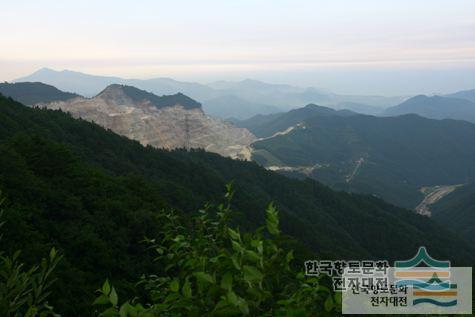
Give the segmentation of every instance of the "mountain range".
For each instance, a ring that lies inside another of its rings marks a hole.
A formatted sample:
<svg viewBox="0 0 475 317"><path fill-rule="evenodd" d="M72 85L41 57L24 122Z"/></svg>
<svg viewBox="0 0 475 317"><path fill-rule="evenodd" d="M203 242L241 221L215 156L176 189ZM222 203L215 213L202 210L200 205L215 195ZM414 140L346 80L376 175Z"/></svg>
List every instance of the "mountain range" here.
<svg viewBox="0 0 475 317"><path fill-rule="evenodd" d="M404 115L396 117L377 117L357 114L346 111L338 111L313 105L281 114L255 117L237 124L248 129L260 138L252 144L252 159L269 169L300 177L311 177L339 189L373 194L395 204L409 208L415 208L424 198L421 188L426 186L472 183L475 178L475 171L473 163L475 159L475 125L468 122L451 120L433 120L414 115Z"/></svg>
<svg viewBox="0 0 475 317"><path fill-rule="evenodd" d="M226 118L246 119L254 115L290 110L311 103L329 106L346 104L350 111L354 105L359 111L368 111L371 115L379 108L389 107L400 103L406 97L393 97L353 95L340 95L313 88L276 84L271 84L249 79L235 82L227 81L222 81L206 84L187 82L182 82L167 78L156 78L144 80L140 79L126 79L117 77L97 76L68 70L56 71L45 67L32 74L18 79L13 82L41 82L52 85L64 91L71 91L87 97L95 96L107 86L114 83L132 86L160 95L166 95L175 94L180 92L202 103L204 111L210 115Z"/></svg>
<svg viewBox="0 0 475 317"><path fill-rule="evenodd" d="M388 116L394 116L413 113L427 118L438 119L450 119L463 120L475 122L475 102L465 99L452 97L432 96L419 95L409 99L398 105L385 110L382 114ZM470 94L456 93L451 96L465 96L470 99Z"/></svg>
<svg viewBox="0 0 475 317"><path fill-rule="evenodd" d="M201 104L181 93L161 97L134 87L117 84L110 85L93 98L87 98L61 91L51 86L40 83L17 83L0 86L14 92L16 98L25 100L36 94L35 106L62 110L70 113L75 117L91 121L144 144L166 149L183 148L200 148L226 156L255 161L269 169L293 176L314 178L339 189L374 194L400 206L423 210L425 196L422 187L453 185L471 182L474 177L470 162L474 159L470 136L473 132L473 125L451 121L428 120L414 115L404 115L397 117L378 117L361 115L349 110L338 110L313 104L293 110L265 115L258 115L246 120L234 120L234 124L207 116L202 111ZM404 109L417 108L418 100L422 99L433 106L434 101L441 101L439 105L447 105L447 99L465 103L470 101L448 97L433 97L417 96L397 107ZM217 86L223 89L229 89L230 83L222 82ZM437 139L437 147L432 146L434 135L444 135Z"/></svg>
<svg viewBox="0 0 475 317"><path fill-rule="evenodd" d="M445 97L457 98L462 99L468 100L474 102L475 102L475 89L470 89L472 90L465 90L456 92L451 94L445 95Z"/></svg>
<svg viewBox="0 0 475 317"><path fill-rule="evenodd" d="M294 255L302 261L316 251L323 258L395 259L411 257L420 245L426 245L435 257L452 259L454 263L471 265L475 261L473 247L447 229L428 218L389 204L375 197L333 191L313 180L291 179L266 170L254 163L230 159L199 150L162 150L144 146L88 121L75 119L63 111L28 107L0 95L0 188L8 199L5 212L6 222L2 243L8 246L7 252L21 248L26 259L33 259L53 245L65 255L57 271L58 281L52 301L56 308L72 316L89 311L94 291L105 276L125 290L134 290L135 277L155 271L153 257L148 256L140 242L145 237L154 237L160 230L161 223L154 212L164 208L186 213L199 208L207 201L215 202L217 197L223 193L225 184L233 179L235 191L232 205L242 213L234 220L244 230L261 225L264 220L261 211L272 200L280 213L282 229L288 243L300 246ZM354 117L336 116L323 118L349 119Z"/></svg>

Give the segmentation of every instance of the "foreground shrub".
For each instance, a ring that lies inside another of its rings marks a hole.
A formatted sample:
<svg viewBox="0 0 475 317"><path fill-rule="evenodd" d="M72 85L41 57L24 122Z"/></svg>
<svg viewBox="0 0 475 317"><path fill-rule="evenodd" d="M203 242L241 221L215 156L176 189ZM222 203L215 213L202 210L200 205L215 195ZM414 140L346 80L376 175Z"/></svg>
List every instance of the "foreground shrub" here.
<svg viewBox="0 0 475 317"><path fill-rule="evenodd" d="M53 307L48 305L47 298L49 296L51 287L54 281L50 276L61 258L53 247L50 252L49 257L42 259L39 265L35 265L28 269L19 261L21 251L16 251L12 256L6 256L0 250L0 316L5 317L30 317L39 316L43 317L50 316L58 316L53 311ZM0 193L0 207L4 201ZM4 223L0 221L0 230ZM3 212L0 209L0 220ZM0 241L1 239L1 230L0 232Z"/></svg>
<svg viewBox="0 0 475 317"><path fill-rule="evenodd" d="M324 316L337 314L341 305L341 294L335 294L318 278L306 278L292 269L293 252L282 249L278 212L271 203L266 210L266 226L249 233L240 232L239 228L232 228L229 224L232 213L231 204L233 193L229 184L224 204L207 205L195 215L188 219L172 212L160 214L165 226L157 239L147 241L156 253L156 261L163 270L155 275L144 276L139 283L147 293L147 298L135 298L120 304L116 290L106 280L94 304L100 306L100 316L239 316L243 315L260 316L316 316Z"/></svg>

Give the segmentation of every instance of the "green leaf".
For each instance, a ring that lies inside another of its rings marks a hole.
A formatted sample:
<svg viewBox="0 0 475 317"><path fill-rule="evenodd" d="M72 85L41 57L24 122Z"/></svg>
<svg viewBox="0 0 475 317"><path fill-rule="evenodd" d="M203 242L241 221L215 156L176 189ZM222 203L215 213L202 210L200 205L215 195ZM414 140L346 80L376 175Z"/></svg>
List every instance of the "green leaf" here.
<svg viewBox="0 0 475 317"><path fill-rule="evenodd" d="M134 307L127 301L127 302L122 305L119 310L119 316L122 317L132 316L136 316L136 312Z"/></svg>
<svg viewBox="0 0 475 317"><path fill-rule="evenodd" d="M277 235L280 233L279 228L279 222L278 213L273 204L271 202L268 207L266 211L266 224L268 232L272 234L273 235Z"/></svg>
<svg viewBox="0 0 475 317"><path fill-rule="evenodd" d="M241 300L238 305L239 309L243 315L248 315L249 313L249 308L247 302L245 300Z"/></svg>
<svg viewBox="0 0 475 317"><path fill-rule="evenodd" d="M225 289L226 290L230 290L232 289L233 277L231 273L229 272L228 272L224 274L221 280L221 288Z"/></svg>
<svg viewBox="0 0 475 317"><path fill-rule="evenodd" d="M103 295L104 294L108 296L111 290L110 287L110 285L107 279L106 280L103 285L102 288Z"/></svg>
<svg viewBox="0 0 475 317"><path fill-rule="evenodd" d="M237 252L242 252L243 248L239 242L234 240L231 241L231 242L233 250L235 250Z"/></svg>
<svg viewBox="0 0 475 317"><path fill-rule="evenodd" d="M57 253L56 249L53 247L50 251L50 259L52 260L56 257Z"/></svg>
<svg viewBox="0 0 475 317"><path fill-rule="evenodd" d="M179 290L179 283L178 279L175 279L171 281L170 286L170 290L173 292L178 292Z"/></svg>
<svg viewBox="0 0 475 317"><path fill-rule="evenodd" d="M263 276L263 275L256 267L247 265L244 265L243 268L244 275L244 279L248 282L258 282L262 280Z"/></svg>
<svg viewBox="0 0 475 317"><path fill-rule="evenodd" d="M101 313L101 316L106 317L115 317L117 316L117 312L116 308L112 307L109 308L105 310L105 311Z"/></svg>
<svg viewBox="0 0 475 317"><path fill-rule="evenodd" d="M231 259L235 268L238 270L241 270L241 266L239 262L236 254L233 254L231 257Z"/></svg>
<svg viewBox="0 0 475 317"><path fill-rule="evenodd" d="M237 295L232 291L228 291L227 295L227 299L229 303L235 306L238 306L239 302L239 299Z"/></svg>
<svg viewBox="0 0 475 317"><path fill-rule="evenodd" d="M250 250L246 250L245 253L245 257L249 260L254 262L258 262L261 261L262 257L262 256L255 252Z"/></svg>
<svg viewBox="0 0 475 317"><path fill-rule="evenodd" d="M334 306L333 300L332 299L330 295L325 301L324 305L325 311L330 312L331 312Z"/></svg>
<svg viewBox="0 0 475 317"><path fill-rule="evenodd" d="M228 232L231 238L231 239L240 241L240 234L239 232L234 230L230 228L228 228Z"/></svg>
<svg viewBox="0 0 475 317"><path fill-rule="evenodd" d="M110 302L107 296L103 294L102 294L94 300L93 305L105 305L109 303Z"/></svg>
<svg viewBox="0 0 475 317"><path fill-rule="evenodd" d="M287 253L286 258L286 262L289 263L294 259L293 250L291 250Z"/></svg>
<svg viewBox="0 0 475 317"><path fill-rule="evenodd" d="M212 284L216 282L215 281L213 277L209 274L204 272L198 272L194 273L195 277L200 281L202 281L207 282Z"/></svg>
<svg viewBox="0 0 475 317"><path fill-rule="evenodd" d="M113 306L117 306L118 302L118 296L116 292L114 287L113 286L109 296L110 302L111 302Z"/></svg>
<svg viewBox="0 0 475 317"><path fill-rule="evenodd" d="M189 280L186 280L182 288L182 294L187 298L191 298L192 296L191 284L190 284Z"/></svg>

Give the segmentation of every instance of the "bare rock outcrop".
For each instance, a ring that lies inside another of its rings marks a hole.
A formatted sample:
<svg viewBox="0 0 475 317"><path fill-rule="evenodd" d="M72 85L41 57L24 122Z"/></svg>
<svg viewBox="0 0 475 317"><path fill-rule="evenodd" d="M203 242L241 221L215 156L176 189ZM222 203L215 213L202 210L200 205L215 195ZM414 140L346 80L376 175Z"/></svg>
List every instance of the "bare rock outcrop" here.
<svg viewBox="0 0 475 317"><path fill-rule="evenodd" d="M110 85L98 95L92 98L79 97L68 100L39 105L51 109L61 109L74 117L92 121L119 134L138 141L144 145L149 145L159 148L171 149L176 148L200 148L234 158L249 159L249 145L255 140L255 136L246 129L236 127L230 123L220 119L209 117L203 112L200 104L186 96L182 94L160 97L133 87L118 85Z"/></svg>

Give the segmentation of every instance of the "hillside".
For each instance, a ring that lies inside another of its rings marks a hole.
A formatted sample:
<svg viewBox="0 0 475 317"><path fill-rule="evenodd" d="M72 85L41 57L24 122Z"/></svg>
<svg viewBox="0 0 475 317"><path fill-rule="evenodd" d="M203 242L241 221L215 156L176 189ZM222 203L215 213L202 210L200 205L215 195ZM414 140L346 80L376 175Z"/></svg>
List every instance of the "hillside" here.
<svg viewBox="0 0 475 317"><path fill-rule="evenodd" d="M295 109L285 113L281 113L265 115L258 115L248 119L236 122L237 126L248 129L251 132L258 137L262 138L269 137L275 134L275 133L284 131L292 127L308 118L315 116L351 116L357 114L348 110L336 110L326 107L310 104L302 108Z"/></svg>
<svg viewBox="0 0 475 317"><path fill-rule="evenodd" d="M299 126L287 133L253 143L253 159L262 165L288 174L309 176L340 189L374 194L393 203L414 209L423 198L420 188L424 186L460 184L475 178L475 168L473 164L475 160L475 125L467 122L448 120L432 120L413 115L382 118L362 115L352 116L315 116L301 122Z"/></svg>
<svg viewBox="0 0 475 317"><path fill-rule="evenodd" d="M153 270L153 264L139 242L145 236L152 237L161 223L154 215L154 211L169 207L184 213L200 208L206 201L216 201L222 195L225 183L233 179L236 192L233 206L243 214L236 220L244 228L252 228L263 221L262 209L272 200L280 211L282 228L284 232L298 239L310 250L325 258L386 258L390 260L411 257L420 245L426 245L434 256L451 259L457 263L475 263L472 247L429 219L390 205L376 198L334 191L312 180L301 181L287 178L265 170L254 163L232 160L201 151L165 151L143 146L89 122L74 119L60 111L28 108L10 99L0 97L0 188L7 197L6 230L3 242L8 250L23 249L26 260L36 258L52 246L57 247L66 256L58 270L58 281L54 304L68 315L77 315L89 307L94 290L106 276L121 289L130 290L134 288L133 282L142 273ZM299 251L297 257L302 258L303 252Z"/></svg>
<svg viewBox="0 0 475 317"><path fill-rule="evenodd" d="M52 86L38 82L20 82L16 83L0 83L0 94L10 97L26 105L32 105L40 103L47 103L55 101L63 101L78 97L79 95L72 93L62 91Z"/></svg>
<svg viewBox="0 0 475 317"><path fill-rule="evenodd" d="M54 102L40 105L52 109L59 109L71 113L74 117L92 121L119 134L138 141L145 145L149 145L159 148L201 148L227 156L245 159L249 157L247 147L255 138L248 130L237 127L223 120L206 116L201 108L201 104L190 98L180 93L173 95L158 96L131 86L112 84L93 98L76 98L71 100Z"/></svg>
<svg viewBox="0 0 475 317"><path fill-rule="evenodd" d="M473 244L475 241L475 184L468 184L457 189L437 202L437 203L431 206L432 214L433 219L441 223L443 223L453 230L457 232L462 236Z"/></svg>
<svg viewBox="0 0 475 317"><path fill-rule="evenodd" d="M407 114L417 114L426 118L439 119L450 119L463 120L475 122L475 103L464 99L435 96L429 97L424 95L420 95L409 99L406 101L396 106L386 109L382 114L388 116L393 116Z"/></svg>

